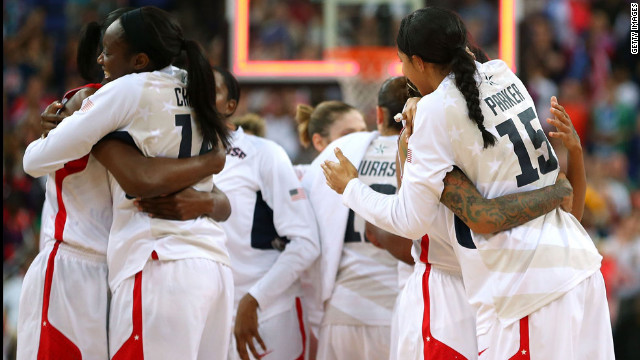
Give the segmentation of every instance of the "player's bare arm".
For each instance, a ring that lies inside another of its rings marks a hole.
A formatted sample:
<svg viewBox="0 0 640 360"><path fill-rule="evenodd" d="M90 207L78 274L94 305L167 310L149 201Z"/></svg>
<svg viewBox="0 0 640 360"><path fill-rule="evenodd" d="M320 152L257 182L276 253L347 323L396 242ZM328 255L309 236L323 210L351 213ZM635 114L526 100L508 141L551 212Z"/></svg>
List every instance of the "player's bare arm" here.
<svg viewBox="0 0 640 360"><path fill-rule="evenodd" d="M222 170L226 159L224 148L220 146L215 150L200 156L181 159L159 158L147 158L136 148L124 142L114 139L104 139L94 146L92 153L114 176L125 192L131 196L143 198L162 196L182 190L198 182L204 178Z"/></svg>
<svg viewBox="0 0 640 360"><path fill-rule="evenodd" d="M546 119L548 123L556 127L557 131L548 133L550 137L560 139L568 151L568 158L567 177L573 188L573 203L571 213L580 221L583 215L587 185L583 154L580 138L575 130L568 114L564 108L558 103L557 99L554 95L551 99L551 106L550 110L554 117Z"/></svg>
<svg viewBox="0 0 640 360"><path fill-rule="evenodd" d="M226 221L231 214L231 206L228 198L225 193L215 186L211 192L202 192L189 187L176 193L161 197L137 199L135 203L139 210L148 213L151 217L172 220L186 220L193 219L203 216L207 216L212 219L219 222Z"/></svg>
<svg viewBox="0 0 640 360"><path fill-rule="evenodd" d="M411 254L411 250L412 244L411 240L388 232L368 222L365 222L365 233L368 240L376 246L386 250L397 259L410 265L414 265L414 260Z"/></svg>
<svg viewBox="0 0 640 360"><path fill-rule="evenodd" d="M88 87L77 91L66 103L59 101L55 101L49 105L41 115L42 138L46 138L49 132L53 129L66 117L72 114L80 108L82 104L82 101L97 91L97 88Z"/></svg>
<svg viewBox="0 0 640 360"><path fill-rule="evenodd" d="M104 139L94 146L92 153L114 176L125 192L132 196L139 197L155 197L173 193L191 186L206 177L219 172L223 169L226 159L226 155L222 146L218 146L216 150L201 156L182 159L156 158L147 158L135 147L115 139ZM79 91L64 105L57 101L49 105L41 116L43 128L43 136L56 126L67 116L78 110L84 99L94 93L90 91Z"/></svg>
<svg viewBox="0 0 640 360"><path fill-rule="evenodd" d="M520 225L548 212L560 205L566 211L571 211L578 218L575 207L579 207L580 217L584 204L584 194L582 200L576 199L576 194L586 191L573 189L571 195L562 190L567 186L566 178L561 174L557 182L558 188L544 188L537 194L521 193L524 195L538 198L518 198L516 194L489 200L484 199L464 173L455 167L443 180L445 185L440 201L451 210L473 230L478 233L489 233L501 231ZM575 183L580 185L580 169L582 169L583 186L586 190L586 181L582 156L582 149L577 136L568 116L555 97L551 98L551 106L556 119L547 121L558 128L559 135L555 136L562 139L569 151L570 165L575 163L574 173L568 179L571 188L574 184L572 177L576 178ZM398 145L398 157L399 163L396 167L401 174L407 154L409 132L405 130L401 134ZM409 123L413 120L417 101L408 101L405 107ZM398 183L401 187L401 178ZM463 205L462 201L468 202Z"/></svg>
<svg viewBox="0 0 640 360"><path fill-rule="evenodd" d="M444 188L440 201L453 212L474 231L478 233L490 233L507 230L515 226L520 225L548 212L560 205L566 210L571 209L571 186L561 174L555 186L548 187L528 193L514 194L489 200L483 198L473 184L462 171L455 168L444 177ZM399 140L399 163L398 169L403 169L403 165L407 155L407 145L406 141ZM409 135L404 131L401 137Z"/></svg>
<svg viewBox="0 0 640 360"><path fill-rule="evenodd" d="M257 310L259 305L256 299L248 293L239 301L235 322L234 331L234 335L236 339L236 348L241 359L244 360L250 360L247 350L247 346L255 359L259 359L263 357L268 350L267 349L258 331L258 319ZM260 353L254 344L254 338L263 349Z"/></svg>
<svg viewBox="0 0 640 360"><path fill-rule="evenodd" d="M566 209L571 207L573 193L571 185L564 175L560 174L555 184L536 190L521 193L506 195L493 199L485 199L459 168L455 168L444 177L444 188L440 201L453 212L476 233L492 233L509 229L518 226L547 213L561 205Z"/></svg>
<svg viewBox="0 0 640 360"><path fill-rule="evenodd" d="M571 209L573 192L570 184L564 176L560 176L556 184L532 191L508 195L494 199L484 199L471 182L460 170L454 170L445 176L443 193L440 201L459 217L472 230L477 233L492 233L507 230L515 226L521 225L562 205L567 212ZM339 163L327 161L321 165L329 186L342 195L349 181L357 177L357 171L353 165L342 153L338 147L335 151Z"/></svg>

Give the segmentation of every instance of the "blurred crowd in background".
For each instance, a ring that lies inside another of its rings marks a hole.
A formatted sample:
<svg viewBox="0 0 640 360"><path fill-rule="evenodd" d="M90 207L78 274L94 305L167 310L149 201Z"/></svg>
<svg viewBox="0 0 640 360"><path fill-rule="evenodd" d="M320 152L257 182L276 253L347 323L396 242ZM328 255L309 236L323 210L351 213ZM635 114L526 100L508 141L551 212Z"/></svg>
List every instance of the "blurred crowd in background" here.
<svg viewBox="0 0 640 360"><path fill-rule="evenodd" d="M538 115L543 125L549 114L549 97L556 95L571 117L584 149L588 186L583 224L604 256L602 271L606 281L618 359L635 358L640 354L640 184L640 56L630 54L630 1L624 0L522 0L518 28L518 55L517 72L536 102ZM33 179L22 170L22 156L27 145L41 135L40 115L46 106L63 95L64 91L84 84L76 69L75 52L82 25L90 21L98 21L116 7L154 5L174 13L185 29L187 37L198 40L206 50L213 65L229 66L229 24L225 18L226 1L188 0L3 0L3 309L4 357L8 359L17 316L17 303L23 274L38 250L40 216L44 197L44 178ZM310 0L251 0L250 5L250 60L321 59L323 49L322 2ZM288 84L243 83L241 101L236 115L256 114L266 121L266 135L282 145L295 163L310 162L314 153L299 146L294 118L296 105L302 103L314 105L324 100L341 99L343 95L337 83ZM411 11L408 5L377 5L347 5L339 11L338 44L345 46L368 45L394 46L395 30L403 16ZM450 7L463 17L475 41L492 58L498 58L498 1L482 0L426 1L426 3ZM562 144L553 144L561 159L563 153ZM375 119L368 117L370 129L375 129Z"/></svg>

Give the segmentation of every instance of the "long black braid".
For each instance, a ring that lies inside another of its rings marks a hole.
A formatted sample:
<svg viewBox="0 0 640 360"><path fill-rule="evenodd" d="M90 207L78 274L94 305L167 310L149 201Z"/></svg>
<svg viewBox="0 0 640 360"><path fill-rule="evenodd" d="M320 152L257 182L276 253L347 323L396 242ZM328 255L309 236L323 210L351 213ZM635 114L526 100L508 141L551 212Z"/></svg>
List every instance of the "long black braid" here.
<svg viewBox="0 0 640 360"><path fill-rule="evenodd" d="M472 56L467 52L465 48L459 48L457 52L454 56L451 62L451 69L454 74L456 86L465 99L468 111L468 115L471 120L475 122L482 135L485 148L495 145L496 139L494 135L487 131L484 125L484 118L480 106L480 96L478 86L475 77L477 70Z"/></svg>
<svg viewBox="0 0 640 360"><path fill-rule="evenodd" d="M476 124L482 135L485 148L495 145L496 139L484 126L484 119L480 106L479 86L475 79L477 71L473 57L467 52L468 44L466 27L458 15L451 11L436 7L427 7L416 11L404 18L401 23L397 38L398 49L410 58L415 54L426 62L437 64L444 68L450 67L455 77L455 84L465 99L467 106L469 118Z"/></svg>

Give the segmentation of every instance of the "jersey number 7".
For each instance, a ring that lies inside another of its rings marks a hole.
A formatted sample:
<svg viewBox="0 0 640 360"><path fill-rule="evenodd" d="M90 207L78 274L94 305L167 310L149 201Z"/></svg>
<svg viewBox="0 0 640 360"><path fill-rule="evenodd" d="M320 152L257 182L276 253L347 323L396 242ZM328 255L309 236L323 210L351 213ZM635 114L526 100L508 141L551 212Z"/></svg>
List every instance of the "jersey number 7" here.
<svg viewBox="0 0 640 360"><path fill-rule="evenodd" d="M512 119L509 119L496 126L496 129L501 136L507 136L512 143L514 151L518 159L521 170L521 174L516 177L518 188L527 185L539 179L538 169L534 168L522 138ZM532 120L536 119L535 111L530 107L517 115L520 121L523 125L536 150L544 144L547 146L548 160L542 155L538 156L537 160L539 169L542 174L546 174L558 168L558 162L553 153L552 148L545 135L541 129L534 130L531 124Z"/></svg>

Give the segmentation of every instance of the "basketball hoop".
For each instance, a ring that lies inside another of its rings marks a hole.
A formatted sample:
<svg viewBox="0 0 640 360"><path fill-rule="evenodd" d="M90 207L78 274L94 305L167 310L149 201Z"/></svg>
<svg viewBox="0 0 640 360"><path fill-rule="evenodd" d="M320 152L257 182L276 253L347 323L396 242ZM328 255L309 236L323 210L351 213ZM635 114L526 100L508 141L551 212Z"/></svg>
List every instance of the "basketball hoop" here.
<svg viewBox="0 0 640 360"><path fill-rule="evenodd" d="M343 98L344 102L360 109L368 118L375 110L377 103L377 94L380 87L385 80L392 76L398 76L403 74L398 72L398 62L397 51L395 47L367 46L361 46L357 47L336 47L325 50L325 59L336 60L348 60L356 62L359 66L359 72L354 76L345 76L336 78L343 93Z"/></svg>

